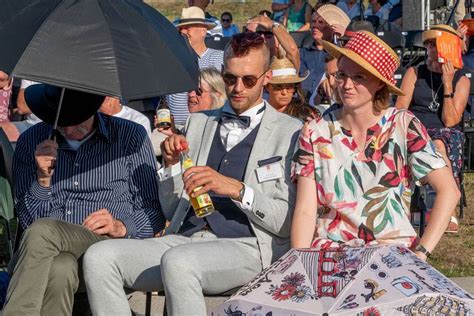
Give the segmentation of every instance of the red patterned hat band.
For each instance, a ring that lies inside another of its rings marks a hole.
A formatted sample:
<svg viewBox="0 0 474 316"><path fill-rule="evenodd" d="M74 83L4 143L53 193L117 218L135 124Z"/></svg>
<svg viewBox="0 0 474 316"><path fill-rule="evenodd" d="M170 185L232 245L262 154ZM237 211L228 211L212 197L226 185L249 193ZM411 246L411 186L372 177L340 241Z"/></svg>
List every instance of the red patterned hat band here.
<svg viewBox="0 0 474 316"><path fill-rule="evenodd" d="M344 47L346 49L354 52L366 61L380 73L380 75L395 85L394 73L399 66L399 61L395 53L384 43L373 35L371 35L365 32L357 32L350 39Z"/></svg>

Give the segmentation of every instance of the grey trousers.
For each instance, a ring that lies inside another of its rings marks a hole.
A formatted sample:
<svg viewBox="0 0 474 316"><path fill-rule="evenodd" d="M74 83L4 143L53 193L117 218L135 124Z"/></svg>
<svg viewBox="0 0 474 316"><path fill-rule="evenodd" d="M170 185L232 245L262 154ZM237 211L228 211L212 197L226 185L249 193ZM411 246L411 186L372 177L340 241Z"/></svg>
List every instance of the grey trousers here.
<svg viewBox="0 0 474 316"><path fill-rule="evenodd" d="M25 232L18 251L18 260L15 266L7 294L7 302L3 311L3 316L16 315L71 315L75 293L79 285L78 260L90 245L108 238L93 233L82 226L54 219L44 218L38 220L29 227Z"/></svg>
<svg viewBox="0 0 474 316"><path fill-rule="evenodd" d="M84 256L84 278L93 315L130 315L130 309L124 289L125 287L143 291L165 291L169 315L206 315L204 294L218 294L243 285L253 279L262 269L262 264L256 238L222 239L204 230L189 237L173 235L143 240L107 240L91 246Z"/></svg>

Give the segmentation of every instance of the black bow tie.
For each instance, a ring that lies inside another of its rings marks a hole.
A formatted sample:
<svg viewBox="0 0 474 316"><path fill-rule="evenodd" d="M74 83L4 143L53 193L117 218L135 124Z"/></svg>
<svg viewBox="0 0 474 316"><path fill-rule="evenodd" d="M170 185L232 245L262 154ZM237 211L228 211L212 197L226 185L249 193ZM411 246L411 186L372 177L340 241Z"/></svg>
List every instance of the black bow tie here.
<svg viewBox="0 0 474 316"><path fill-rule="evenodd" d="M235 114L227 112L222 112L221 117L221 122L234 121L238 121L244 126L248 128L250 126L251 118L248 116L239 116Z"/></svg>

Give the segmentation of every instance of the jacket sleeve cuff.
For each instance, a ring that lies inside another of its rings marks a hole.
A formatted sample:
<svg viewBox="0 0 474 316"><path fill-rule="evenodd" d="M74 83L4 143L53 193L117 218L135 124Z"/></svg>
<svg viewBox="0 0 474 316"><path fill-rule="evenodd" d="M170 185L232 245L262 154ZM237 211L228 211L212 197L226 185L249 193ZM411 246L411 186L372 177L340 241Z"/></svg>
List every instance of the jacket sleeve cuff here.
<svg viewBox="0 0 474 316"><path fill-rule="evenodd" d="M135 223L132 218L128 217L124 218L116 218L121 221L122 221L124 225L126 228L126 235L122 238L135 238L137 234L137 231Z"/></svg>
<svg viewBox="0 0 474 316"><path fill-rule="evenodd" d="M30 191L31 195L38 199L43 200L47 200L51 199L52 190L51 187L44 187L42 186L35 180L32 184L30 188Z"/></svg>

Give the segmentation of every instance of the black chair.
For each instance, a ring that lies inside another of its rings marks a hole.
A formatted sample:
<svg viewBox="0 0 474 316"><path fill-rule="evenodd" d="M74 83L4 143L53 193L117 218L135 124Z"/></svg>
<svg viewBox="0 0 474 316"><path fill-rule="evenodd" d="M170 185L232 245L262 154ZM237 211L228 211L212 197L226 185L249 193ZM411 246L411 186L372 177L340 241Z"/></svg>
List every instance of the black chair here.
<svg viewBox="0 0 474 316"><path fill-rule="evenodd" d="M394 76L395 81L396 79L396 85L399 89L400 88L403 78L407 70L407 68L401 66L395 71Z"/></svg>
<svg viewBox="0 0 474 316"><path fill-rule="evenodd" d="M405 48L405 39L401 33L399 32L384 31L380 31L375 34L379 37L390 47L396 52L399 57L401 57L403 53L403 49Z"/></svg>
<svg viewBox="0 0 474 316"><path fill-rule="evenodd" d="M423 44L422 37L422 30L416 30L412 31L401 32L405 39L405 43L403 53L403 58L402 63L405 67L409 67L417 64L424 59L426 50Z"/></svg>
<svg viewBox="0 0 474 316"><path fill-rule="evenodd" d="M232 38L228 37L224 37L220 35L214 35L210 36L207 36L205 39L205 43L208 48L210 48L223 51L230 40Z"/></svg>

